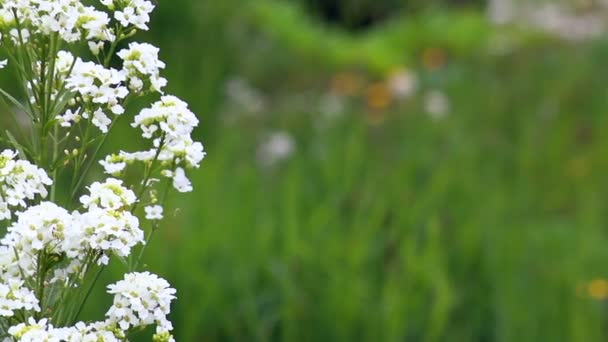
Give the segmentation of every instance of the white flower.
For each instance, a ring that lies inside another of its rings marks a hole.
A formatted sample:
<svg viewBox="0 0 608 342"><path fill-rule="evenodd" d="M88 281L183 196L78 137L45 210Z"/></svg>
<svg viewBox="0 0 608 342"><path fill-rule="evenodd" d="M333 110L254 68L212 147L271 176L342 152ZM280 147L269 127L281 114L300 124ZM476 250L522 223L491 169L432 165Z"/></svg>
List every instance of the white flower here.
<svg viewBox="0 0 608 342"><path fill-rule="evenodd" d="M17 222L9 227L7 235L1 240L2 244L16 249L19 253L35 254L39 251L45 250L49 253L60 253L65 251L64 243L66 235L70 234L68 231L73 228L72 219L71 215L64 209L51 202L43 202L38 205L30 207L26 211L19 213Z"/></svg>
<svg viewBox="0 0 608 342"><path fill-rule="evenodd" d="M285 132L278 132L270 135L259 147L257 153L258 160L265 166L272 166L279 162L288 158L295 150L295 142L291 135Z"/></svg>
<svg viewBox="0 0 608 342"><path fill-rule="evenodd" d="M129 48L119 51L117 55L124 61L123 66L123 71L128 77L130 83L129 88L135 92L139 92L143 87L144 82L148 82L151 91L158 92L162 92L162 89L167 83L166 79L160 77L160 69L165 69L165 63L159 60L158 55L159 49L148 43L134 43L129 44Z"/></svg>
<svg viewBox="0 0 608 342"><path fill-rule="evenodd" d="M175 296L176 291L170 285L167 281L155 275L148 272L139 273L136 272L125 275L124 279L112 285L108 285L108 293L114 294L114 301L112 306L106 314L109 322L118 324L121 329L126 330L133 327L139 327L152 324L156 324L165 331L172 331L172 326L166 317L170 312L170 305Z"/></svg>
<svg viewBox="0 0 608 342"><path fill-rule="evenodd" d="M120 102L129 94L128 89L121 84L125 81L125 75L121 72L114 69L107 69L100 65L91 62L87 62L77 59L73 67L72 73L66 80L66 84L67 88L79 94L84 102L89 104L88 108L94 108L92 113L85 112L81 115L87 119L91 114L93 117L93 124L99 128L102 132L107 133L107 126L112 122L105 114L102 108L105 108L117 116L125 112Z"/></svg>
<svg viewBox="0 0 608 342"><path fill-rule="evenodd" d="M450 105L449 98L442 92L437 90L433 90L426 94L425 99L425 109L431 118L438 120L444 119L447 116L450 109Z"/></svg>
<svg viewBox="0 0 608 342"><path fill-rule="evenodd" d="M11 327L8 329L8 333L14 337L20 342L51 341L61 341L60 337L50 331L53 330L51 325L47 325L48 319L41 319L40 321L36 321L34 318L30 317L27 324L25 323L21 323Z"/></svg>
<svg viewBox="0 0 608 342"><path fill-rule="evenodd" d="M149 22L150 18L149 14L153 11L154 7L150 1L144 0L132 0L127 2L124 1L119 4L125 6L114 12L115 19L119 21L122 26L127 28L133 26L144 31L148 29L147 23ZM110 0L102 0L102 4L114 10L117 4Z"/></svg>
<svg viewBox="0 0 608 342"><path fill-rule="evenodd" d="M163 207L159 205L149 205L151 206L146 206L144 209L146 214L145 218L149 220L161 220L163 217Z"/></svg>
<svg viewBox="0 0 608 342"><path fill-rule="evenodd" d="M108 155L104 160L100 160L99 163L104 167L105 173L113 175L119 174L121 172L126 168L127 164L126 161L128 160L124 156L120 155Z"/></svg>
<svg viewBox="0 0 608 342"><path fill-rule="evenodd" d="M87 325L83 322L78 322L74 327L66 328L66 342L117 342L124 341L124 339L120 338L115 335L111 326L108 326L107 322L97 322Z"/></svg>
<svg viewBox="0 0 608 342"><path fill-rule="evenodd" d="M104 44L104 42L102 41L97 42L89 41L88 44L89 49L93 55L97 56L103 48Z"/></svg>
<svg viewBox="0 0 608 342"><path fill-rule="evenodd" d="M63 50L58 52L57 57L55 63L55 69L57 73L62 75L65 76L70 72L72 67L75 60L74 56L69 52Z"/></svg>
<svg viewBox="0 0 608 342"><path fill-rule="evenodd" d="M139 227L139 220L128 211L119 211L104 209L97 207L91 207L89 211L81 214L76 213L74 218L75 224L81 228L81 234L78 238L81 245L89 249L103 251L105 256L111 253L124 257L128 256L134 246L144 242L144 233ZM106 264L109 259L103 258L98 262Z"/></svg>
<svg viewBox="0 0 608 342"><path fill-rule="evenodd" d="M160 161L163 166L172 165L171 169L163 169L162 174L166 177L173 178L173 187L182 193L192 191L192 186L185 174L184 166L198 168L205 155L203 145L199 142L193 141L191 137L192 132L199 122L195 115L189 109L185 102L174 96L162 96L160 101L156 102L149 108L143 109L134 119L132 126L141 128L143 138L152 139L153 148L147 151L136 152L132 153L120 152L126 161L141 161L145 162Z"/></svg>
<svg viewBox="0 0 608 342"><path fill-rule="evenodd" d="M7 317L11 317L14 315L14 311L19 310L31 310L40 311L39 302L33 292L25 286L23 281L15 279L7 279L9 280L0 284L0 316Z"/></svg>
<svg viewBox="0 0 608 342"><path fill-rule="evenodd" d="M188 108L188 104L174 96L161 96L161 100L153 104L151 108L144 109L134 118L133 127L138 127L142 130L144 138L152 138L154 134L160 135L164 134L169 136L172 139L182 138L190 135L199 122L195 115Z"/></svg>
<svg viewBox="0 0 608 342"><path fill-rule="evenodd" d="M15 31L17 26L15 17L16 13L22 26L26 26L21 33L24 41L32 34L50 35L56 32L63 41L74 42L79 40L83 36L87 39L110 40L114 37L112 31L108 28L109 20L107 13L98 10L90 6L84 6L80 0L13 0L4 2L0 7L0 15L3 19L4 28L9 30L14 39L14 43L20 43L21 39Z"/></svg>
<svg viewBox="0 0 608 342"><path fill-rule="evenodd" d="M26 200L32 200L37 196L44 198L47 194L46 186L52 185L52 181L43 169L41 169L25 160L15 160L17 153L11 150L4 150L0 155L0 195L0 219L7 219L11 217L11 207L18 207L25 208L27 204Z"/></svg>
<svg viewBox="0 0 608 342"><path fill-rule="evenodd" d="M65 127L69 127L74 123L78 123L81 117L82 116L78 113L80 112L80 108L73 110L69 109L62 115L57 116L56 118L59 122L60 126Z"/></svg>
<svg viewBox="0 0 608 342"><path fill-rule="evenodd" d="M7 66L8 62L7 60L0 60L0 69L5 68Z"/></svg>
<svg viewBox="0 0 608 342"><path fill-rule="evenodd" d="M406 69L401 69L391 75L388 81L389 87L392 92L396 97L401 98L406 98L412 95L416 91L418 84L418 80L416 74Z"/></svg>
<svg viewBox="0 0 608 342"><path fill-rule="evenodd" d="M82 31L86 36L87 40L95 39L104 41L113 41L115 37L112 31L108 27L110 20L107 13L99 11L92 7L84 7L81 12L78 18L78 24Z"/></svg>
<svg viewBox="0 0 608 342"><path fill-rule="evenodd" d="M180 167L178 167L172 175L173 179L173 185L176 190L183 193L186 192L191 192L193 189L191 183L187 177L186 177L184 169Z"/></svg>
<svg viewBox="0 0 608 342"><path fill-rule="evenodd" d="M96 182L89 187L90 195L85 195L81 196L80 201L85 208L98 207L106 209L117 210L131 206L137 199L133 191L124 187L122 181L114 178L108 178L104 183Z"/></svg>
<svg viewBox="0 0 608 342"><path fill-rule="evenodd" d="M47 319L43 319L39 321L29 318L27 323L21 323L9 328L8 333L21 342L115 342L125 341L122 331L120 337L116 336L111 326L108 326L107 322L97 322L87 325L82 322L78 322L75 326L69 327L56 328L49 324Z"/></svg>
<svg viewBox="0 0 608 342"><path fill-rule="evenodd" d="M110 125L112 121L109 119L101 109L97 109L93 114L93 117L92 122L95 126L99 128L102 133L107 133L108 131L108 125Z"/></svg>

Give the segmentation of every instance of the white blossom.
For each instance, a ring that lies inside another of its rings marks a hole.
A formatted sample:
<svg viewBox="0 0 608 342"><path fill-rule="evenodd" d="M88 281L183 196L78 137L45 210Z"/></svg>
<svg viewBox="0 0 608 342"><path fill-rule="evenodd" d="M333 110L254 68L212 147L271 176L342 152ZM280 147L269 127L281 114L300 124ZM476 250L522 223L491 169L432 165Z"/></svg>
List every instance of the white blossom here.
<svg viewBox="0 0 608 342"><path fill-rule="evenodd" d="M126 330L133 327L138 327L152 324L156 324L167 331L172 330L172 326L166 317L170 311L170 306L171 302L175 297L176 290L170 287L169 283L165 280L155 275L148 272L140 273L136 272L126 274L123 280L108 286L108 293L113 294L114 298L113 304L106 314L106 316L110 322L118 324L121 329Z"/></svg>
<svg viewBox="0 0 608 342"><path fill-rule="evenodd" d="M149 83L149 90L156 92L162 92L162 89L167 83L166 79L160 77L160 69L165 69L165 63L159 60L158 55L159 49L148 43L140 43L134 42L129 45L128 49L124 49L118 52L118 56L123 60L123 70L129 79L129 88L136 93L142 90L144 83Z"/></svg>
<svg viewBox="0 0 608 342"><path fill-rule="evenodd" d="M445 118L448 114L450 109L450 104L449 99L442 91L434 90L429 92L425 95L425 99L424 105L426 111L432 119L436 120L440 120Z"/></svg>
<svg viewBox="0 0 608 342"><path fill-rule="evenodd" d="M80 201L85 208L97 207L105 209L118 210L130 206L135 203L136 199L135 193L131 190L124 187L122 181L114 178L108 178L104 183L96 182L89 187L90 194L81 196Z"/></svg>
<svg viewBox="0 0 608 342"><path fill-rule="evenodd" d="M61 39L67 42L76 42L84 35L86 39L111 40L115 38L112 30L108 28L109 20L107 13L97 10L93 7L83 5L80 0L6 0L0 7L1 28L8 30L15 39L15 43L25 43L32 34L38 34L49 35L56 32ZM21 33L21 37L15 32L17 21L14 14L25 27Z"/></svg>
<svg viewBox="0 0 608 342"><path fill-rule="evenodd" d="M144 242L144 236L143 232L139 227L139 220L128 211L118 211L105 209L97 207L91 207L89 211L81 214L75 212L75 224L79 226L81 234L78 238L79 243L87 249L102 251L106 255L113 253L119 256L124 257L128 256L134 246ZM99 263L107 263L107 258L103 258Z"/></svg>
<svg viewBox="0 0 608 342"><path fill-rule="evenodd" d="M100 0L101 3L109 9L114 11L114 18L119 21L122 26L126 28L135 27L144 30L148 29L147 23L149 22L150 18L149 14L153 11L154 6L150 1L144 0L132 0L128 1L116 0Z"/></svg>
<svg viewBox="0 0 608 342"><path fill-rule="evenodd" d="M286 159L294 152L296 145L292 136L286 132L276 132L267 137L258 148L257 155L259 162L264 166L272 166L281 161Z"/></svg>
<svg viewBox="0 0 608 342"><path fill-rule="evenodd" d="M149 220L161 220L163 217L163 207L159 205L149 205L151 206L146 206L144 209L146 214L145 218Z"/></svg>
<svg viewBox="0 0 608 342"><path fill-rule="evenodd" d="M98 162L104 167L105 173L115 175L123 171L127 165L125 156L118 155L112 154L114 155L109 155L104 159Z"/></svg>
<svg viewBox="0 0 608 342"><path fill-rule="evenodd" d="M7 317L12 317L15 310L31 310L40 311L39 301L31 290L24 286L24 282L22 280L14 279L8 279L6 282L0 283L0 316Z"/></svg>
<svg viewBox="0 0 608 342"><path fill-rule="evenodd" d="M193 190L190 180L186 177L184 169L180 167L178 167L172 174L173 181L173 185L176 190L180 192L189 192Z"/></svg>
<svg viewBox="0 0 608 342"><path fill-rule="evenodd" d="M107 133L111 120L107 117L106 112L110 112L115 115L120 115L124 113L124 109L121 102L129 93L128 89L122 85L125 80L125 76L123 72L113 69L107 69L100 65L90 62L84 62L80 59L77 59L69 76L66 80L66 87L78 94L89 107L95 108L92 113L85 111L82 113L82 117L87 118L92 114L92 123L104 133ZM61 118L64 125L68 125L70 118L64 116Z"/></svg>
<svg viewBox="0 0 608 342"><path fill-rule="evenodd" d="M4 150L0 155L0 219L6 219L11 218L11 208L19 207L24 208L27 206L26 200L33 200L37 196L44 198L48 193L46 187L53 183L44 170L24 160L16 160L17 153L11 150Z"/></svg>

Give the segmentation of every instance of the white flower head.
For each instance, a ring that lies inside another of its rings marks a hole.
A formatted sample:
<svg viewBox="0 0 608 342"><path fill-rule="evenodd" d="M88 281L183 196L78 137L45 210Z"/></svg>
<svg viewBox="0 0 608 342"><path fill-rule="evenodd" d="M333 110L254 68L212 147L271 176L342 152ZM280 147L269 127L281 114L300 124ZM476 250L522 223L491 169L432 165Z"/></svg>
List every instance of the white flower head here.
<svg viewBox="0 0 608 342"><path fill-rule="evenodd" d="M124 49L118 52L118 56L123 60L123 72L129 77L129 88L136 93L141 91L145 83L148 83L150 91L162 93L162 89L167 83L166 79L160 77L160 70L165 68L165 63L158 58L159 49L151 44L134 42L129 45L128 49Z"/></svg>
<svg viewBox="0 0 608 342"><path fill-rule="evenodd" d="M105 209L118 210L131 206L137 199L133 191L123 186L123 181L113 178L108 178L104 183L96 182L89 187L90 194L81 196L80 201L85 208L96 207Z"/></svg>
<svg viewBox="0 0 608 342"><path fill-rule="evenodd" d="M285 132L277 132L268 136L262 144L258 147L257 156L260 163L264 166L272 166L290 157L295 150L296 146L295 141L289 133Z"/></svg>
<svg viewBox="0 0 608 342"><path fill-rule="evenodd" d="M16 160L17 152L10 150L4 150L0 155L0 192L3 194L0 198L0 219L7 219L11 217L11 208L19 207L24 208L27 206L27 200L33 200L38 196L42 198L46 197L48 193L46 187L51 185L52 181L48 176L44 170L24 160Z"/></svg>
<svg viewBox="0 0 608 342"><path fill-rule="evenodd" d="M450 106L450 102L448 97L442 92L437 90L429 91L425 96L424 103L426 111L432 119L436 120L440 120L445 118L449 114Z"/></svg>
<svg viewBox="0 0 608 342"><path fill-rule="evenodd" d="M112 285L108 285L108 293L114 294L114 304L108 311L106 315L109 322L118 324L121 329L126 330L130 328L156 324L165 331L171 331L172 327L171 323L167 320L167 316L170 312L170 306L171 302L175 297L176 290L170 287L170 284L165 280L155 275L148 272L133 272L125 275L124 279Z"/></svg>
<svg viewBox="0 0 608 342"><path fill-rule="evenodd" d="M159 205L149 205L151 206L147 206L144 208L145 212L145 218L148 220L161 220L163 217L163 207Z"/></svg>
<svg viewBox="0 0 608 342"><path fill-rule="evenodd" d="M190 181L187 177L183 168L179 167L174 171L174 172L170 173L172 178L173 178L173 187L178 191L183 193L187 192L191 192L193 189L192 185Z"/></svg>
<svg viewBox="0 0 608 342"><path fill-rule="evenodd" d="M128 211L117 211L96 207L91 207L88 212L80 214L76 213L74 218L75 224L79 226L81 230L81 234L79 237L79 242L82 247L86 249L90 249L104 252L106 256L112 253L122 257L129 256L132 248L136 245L144 242L144 236L143 232L139 227L139 220ZM99 260L99 264L108 264L108 257Z"/></svg>
<svg viewBox="0 0 608 342"><path fill-rule="evenodd" d="M122 172L126 168L127 164L127 158L121 154L117 155L113 154L108 156L104 159L98 162L104 167L105 173L113 175L116 175Z"/></svg>
<svg viewBox="0 0 608 342"><path fill-rule="evenodd" d="M118 1L108 0L101 0L102 3L111 10L115 10L114 17L125 28L135 27L142 30L147 30L148 28L147 24L150 20L150 14L153 10L154 6L150 1L144 0Z"/></svg>

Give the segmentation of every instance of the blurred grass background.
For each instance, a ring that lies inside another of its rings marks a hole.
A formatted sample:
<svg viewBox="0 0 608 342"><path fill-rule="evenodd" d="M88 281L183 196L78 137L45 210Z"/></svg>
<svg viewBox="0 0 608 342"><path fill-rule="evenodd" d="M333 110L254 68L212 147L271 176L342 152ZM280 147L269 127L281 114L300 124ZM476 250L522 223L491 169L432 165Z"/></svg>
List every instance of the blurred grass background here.
<svg viewBox="0 0 608 342"><path fill-rule="evenodd" d="M208 156L200 170L191 173L196 191L186 196L173 196L166 227L148 249L147 267L169 279L180 294L172 313L178 341L600 341L608 339L608 139L607 36L574 41L518 25L497 26L488 21L485 1L313 0L290 1L274 0L242 1L160 0L146 39L159 46L167 65L168 91L186 99L202 121L196 136L205 143ZM109 304L101 285L87 315L99 318ZM126 127L107 147L112 151L130 143ZM593 9L596 3L578 1L572 11ZM115 279L118 273L106 272L103 285Z"/></svg>

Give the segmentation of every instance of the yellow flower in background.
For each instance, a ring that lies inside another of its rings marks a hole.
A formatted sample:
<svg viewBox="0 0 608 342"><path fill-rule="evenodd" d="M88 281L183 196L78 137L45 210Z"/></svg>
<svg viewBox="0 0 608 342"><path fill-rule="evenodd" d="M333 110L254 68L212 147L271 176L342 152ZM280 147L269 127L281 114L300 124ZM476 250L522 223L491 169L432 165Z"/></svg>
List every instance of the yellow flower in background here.
<svg viewBox="0 0 608 342"><path fill-rule="evenodd" d="M596 279L588 283L587 288L587 294L592 298L598 300L603 300L608 299L608 281L604 279Z"/></svg>
<svg viewBox="0 0 608 342"><path fill-rule="evenodd" d="M391 103L393 99L392 93L390 89L386 83L382 82L378 82L370 85L366 90L366 101L369 108L376 110L382 110L387 108Z"/></svg>
<svg viewBox="0 0 608 342"><path fill-rule="evenodd" d="M360 92L363 87L363 80L358 74L354 73L350 73L346 72L337 74L332 78L330 83L331 91L339 95L347 96L351 96L356 94Z"/></svg>

